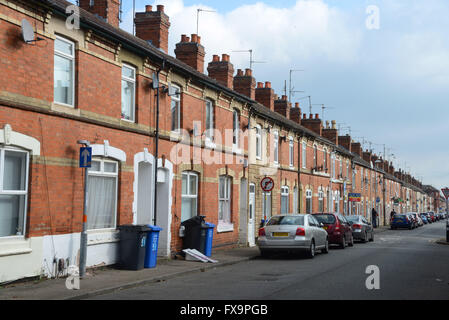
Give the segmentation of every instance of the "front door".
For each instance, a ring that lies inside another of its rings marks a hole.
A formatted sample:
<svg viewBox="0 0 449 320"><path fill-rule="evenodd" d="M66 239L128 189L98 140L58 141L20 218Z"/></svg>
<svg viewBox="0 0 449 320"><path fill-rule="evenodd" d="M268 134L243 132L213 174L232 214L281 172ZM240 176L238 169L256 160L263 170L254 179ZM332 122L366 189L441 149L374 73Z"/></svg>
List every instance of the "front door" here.
<svg viewBox="0 0 449 320"><path fill-rule="evenodd" d="M248 243L250 247L255 245L255 186L254 184L250 184L249 189L249 198L248 219Z"/></svg>

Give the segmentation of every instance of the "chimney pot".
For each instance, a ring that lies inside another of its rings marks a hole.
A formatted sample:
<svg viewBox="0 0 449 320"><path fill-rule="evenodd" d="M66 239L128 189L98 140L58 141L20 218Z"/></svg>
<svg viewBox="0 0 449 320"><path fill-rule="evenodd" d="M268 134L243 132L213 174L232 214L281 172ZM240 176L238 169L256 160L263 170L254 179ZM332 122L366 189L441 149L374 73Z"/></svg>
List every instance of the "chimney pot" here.
<svg viewBox="0 0 449 320"><path fill-rule="evenodd" d="M303 119L307 119L307 116L305 112L303 115Z"/></svg>
<svg viewBox="0 0 449 320"><path fill-rule="evenodd" d="M237 76L243 76L243 70L239 69L237 71Z"/></svg>
<svg viewBox="0 0 449 320"><path fill-rule="evenodd" d="M197 36L197 43L200 44L201 44L201 37L199 36Z"/></svg>
<svg viewBox="0 0 449 320"><path fill-rule="evenodd" d="M197 43L198 42L197 39L197 34L191 34L191 42Z"/></svg>
<svg viewBox="0 0 449 320"><path fill-rule="evenodd" d="M295 108L299 108L299 103L297 101L295 104Z"/></svg>
<svg viewBox="0 0 449 320"><path fill-rule="evenodd" d="M157 5L157 11L160 12L164 12L164 5Z"/></svg>
<svg viewBox="0 0 449 320"><path fill-rule="evenodd" d="M225 54L222 54L222 61L225 62L229 62L229 55Z"/></svg>
<svg viewBox="0 0 449 320"><path fill-rule="evenodd" d="M332 125L332 129L336 129L336 121L334 120L331 121Z"/></svg>
<svg viewBox="0 0 449 320"><path fill-rule="evenodd" d="M186 38L187 38L185 34L184 34L182 35L181 36L181 42L184 42L182 43L186 42Z"/></svg>
<svg viewBox="0 0 449 320"><path fill-rule="evenodd" d="M286 100L285 101L287 100L287 96L286 95L282 95L282 100Z"/></svg>
<svg viewBox="0 0 449 320"><path fill-rule="evenodd" d="M265 88L271 88L271 82L267 82L269 81L265 82Z"/></svg>
<svg viewBox="0 0 449 320"><path fill-rule="evenodd" d="M309 116L309 119L313 119L313 115L312 112Z"/></svg>
<svg viewBox="0 0 449 320"><path fill-rule="evenodd" d="M250 69L245 69L245 76L252 76L252 70Z"/></svg>
<svg viewBox="0 0 449 320"><path fill-rule="evenodd" d="M264 86L263 82L257 82L257 88L263 88Z"/></svg>
<svg viewBox="0 0 449 320"><path fill-rule="evenodd" d="M319 114L315 114L315 119L319 119Z"/></svg>
<svg viewBox="0 0 449 320"><path fill-rule="evenodd" d="M152 5L147 5L145 6L146 12L152 12Z"/></svg>
<svg viewBox="0 0 449 320"><path fill-rule="evenodd" d="M213 62L219 62L220 61L220 57L217 55L213 55Z"/></svg>

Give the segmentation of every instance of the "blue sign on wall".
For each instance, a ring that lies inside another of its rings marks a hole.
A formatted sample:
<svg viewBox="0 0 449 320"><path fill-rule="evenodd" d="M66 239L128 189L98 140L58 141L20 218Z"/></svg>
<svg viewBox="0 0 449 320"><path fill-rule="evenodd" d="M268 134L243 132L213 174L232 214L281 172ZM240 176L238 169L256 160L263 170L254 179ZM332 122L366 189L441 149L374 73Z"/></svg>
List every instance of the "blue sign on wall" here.
<svg viewBox="0 0 449 320"><path fill-rule="evenodd" d="M81 147L80 150L80 161L79 159L80 168L90 168L91 166L92 152L92 148L90 147Z"/></svg>

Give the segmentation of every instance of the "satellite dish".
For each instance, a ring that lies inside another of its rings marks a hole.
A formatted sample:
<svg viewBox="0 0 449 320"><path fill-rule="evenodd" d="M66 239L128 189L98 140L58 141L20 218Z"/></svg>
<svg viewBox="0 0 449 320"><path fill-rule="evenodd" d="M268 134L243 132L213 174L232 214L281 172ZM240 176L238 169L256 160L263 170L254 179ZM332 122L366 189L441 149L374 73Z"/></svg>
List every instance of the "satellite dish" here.
<svg viewBox="0 0 449 320"><path fill-rule="evenodd" d="M23 19L22 22L22 33L23 39L27 44L35 41L35 34L33 28L29 22L25 19Z"/></svg>

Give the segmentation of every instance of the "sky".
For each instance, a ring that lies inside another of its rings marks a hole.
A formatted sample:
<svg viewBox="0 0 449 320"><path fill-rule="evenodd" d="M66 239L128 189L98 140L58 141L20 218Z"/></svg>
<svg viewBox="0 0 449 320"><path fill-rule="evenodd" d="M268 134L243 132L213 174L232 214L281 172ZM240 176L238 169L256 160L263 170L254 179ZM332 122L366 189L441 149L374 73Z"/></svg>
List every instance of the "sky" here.
<svg viewBox="0 0 449 320"><path fill-rule="evenodd" d="M444 0L211 0L136 0L136 11L144 11L145 5L163 4L171 22L169 37L169 54L174 56L175 44L180 41L181 35L196 33L198 7L215 12L200 12L199 34L206 51L206 64L211 61L213 54L229 54L235 70L249 68L249 53L232 51L253 49L254 60L266 62L253 65L253 74L258 82L270 81L278 96L284 94L284 84L289 78L290 70L305 70L292 73L292 85L296 91L291 102L299 102L303 112L309 112L308 100L300 98L311 95L312 112L322 114L321 103L326 107L323 120L336 120L342 129L341 134L349 133L349 128L354 139L363 143L365 149L371 148L378 154L383 155L385 143L387 159L391 159L396 167L410 172L425 184L431 184L439 189L449 185L449 150L448 146L449 128L449 1ZM132 32L132 0L124 0L122 29Z"/></svg>

